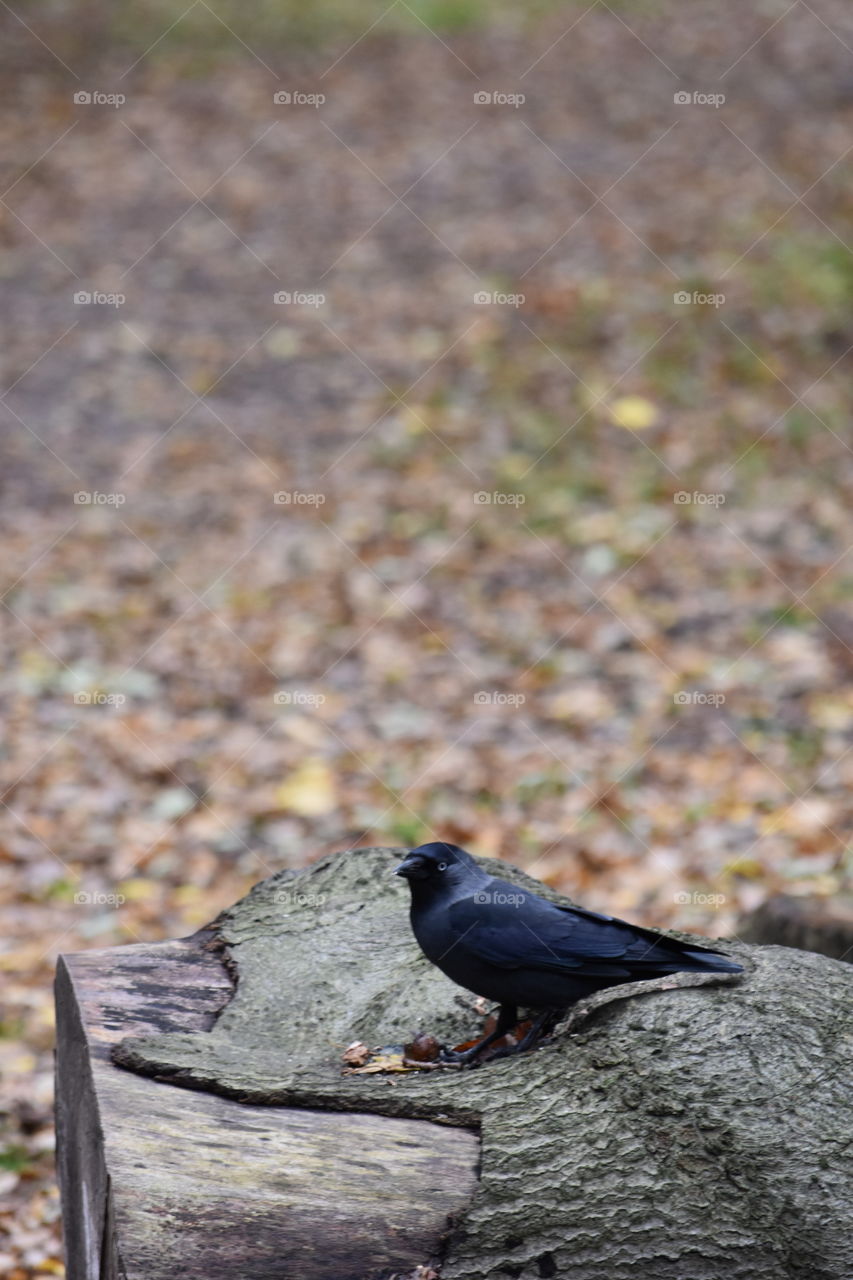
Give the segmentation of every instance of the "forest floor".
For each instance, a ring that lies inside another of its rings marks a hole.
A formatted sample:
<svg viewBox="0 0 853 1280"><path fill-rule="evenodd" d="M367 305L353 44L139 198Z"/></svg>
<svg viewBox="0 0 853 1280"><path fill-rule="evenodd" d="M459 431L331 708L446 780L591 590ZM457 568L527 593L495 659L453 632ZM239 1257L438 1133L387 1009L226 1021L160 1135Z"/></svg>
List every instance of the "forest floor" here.
<svg viewBox="0 0 853 1280"><path fill-rule="evenodd" d="M353 844L409 845L440 837L513 861L582 902L647 924L732 936L741 915L774 891L830 895L849 882L853 748L850 371L853 364L850 143L853 120L853 13L839 0L785 4L557 5L517 22L509 12L428 15L399 3L283 37L262 15L197 1L168 33L156 4L138 5L141 31L104 31L102 5L2 17L10 74L3 78L0 286L8 328L0 359L3 394L0 824L0 1271L17 1280L62 1274L52 1156L52 972L57 953L187 935L271 872Z"/></svg>

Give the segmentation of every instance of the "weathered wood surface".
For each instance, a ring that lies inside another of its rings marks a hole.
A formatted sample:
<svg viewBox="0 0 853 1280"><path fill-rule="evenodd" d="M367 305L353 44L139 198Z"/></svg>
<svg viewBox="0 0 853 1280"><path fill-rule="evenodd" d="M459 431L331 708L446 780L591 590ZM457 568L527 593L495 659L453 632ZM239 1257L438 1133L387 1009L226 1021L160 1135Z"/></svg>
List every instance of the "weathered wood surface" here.
<svg viewBox="0 0 853 1280"><path fill-rule="evenodd" d="M852 1090L853 968L836 960L788 948L723 944L747 969L742 980L709 986L707 974L677 978L603 992L586 1022L571 1017L540 1050L470 1070L388 1078L340 1075L339 1046L348 1039L392 1044L423 1027L456 1043L478 1024L470 1002L421 956L408 928L408 890L389 873L400 851L364 848L273 877L224 915L219 928L240 978L234 997L209 1033L131 1036L114 1049L130 1070L247 1101L366 1111L482 1126L482 1172L472 1201L448 1244L442 1280L540 1280L787 1280L849 1280L853 1274ZM492 863L490 869L529 887L533 882L516 868Z"/></svg>
<svg viewBox="0 0 853 1280"><path fill-rule="evenodd" d="M60 958L57 975L57 1069L58 1151L69 1280L170 1280L177 1276L207 1280L375 1280L414 1269L440 1253L449 1215L461 1213L476 1188L479 1141L476 1133L417 1120L381 1118L377 1115L242 1105L211 1094L181 1090L118 1069L110 1059L111 1046L128 1034L207 1031L232 995L232 985L208 930L183 941L88 952Z"/></svg>

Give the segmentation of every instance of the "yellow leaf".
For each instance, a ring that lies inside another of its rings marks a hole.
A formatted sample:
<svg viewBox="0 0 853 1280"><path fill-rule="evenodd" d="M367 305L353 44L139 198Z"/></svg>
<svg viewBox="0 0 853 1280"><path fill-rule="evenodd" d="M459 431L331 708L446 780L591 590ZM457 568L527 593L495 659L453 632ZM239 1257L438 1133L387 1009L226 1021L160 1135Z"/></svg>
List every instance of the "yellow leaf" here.
<svg viewBox="0 0 853 1280"><path fill-rule="evenodd" d="M192 906L206 897L206 891L194 884L187 884L176 887L173 891L171 896L173 901L177 906L184 907Z"/></svg>
<svg viewBox="0 0 853 1280"><path fill-rule="evenodd" d="M407 411L403 416L403 426L409 436L416 436L422 434L429 429L429 407L419 404L412 406L406 406Z"/></svg>
<svg viewBox="0 0 853 1280"><path fill-rule="evenodd" d="M337 801L333 774L324 761L318 757L308 757L277 790L276 799L281 808L307 817L318 816L331 812L336 807Z"/></svg>
<svg viewBox="0 0 853 1280"><path fill-rule="evenodd" d="M745 858L733 860L729 868L732 874L740 878L751 880L763 880L766 876L766 868L755 859ZM773 834L776 828L770 827L766 830L762 830L762 834ZM762 829L766 826L763 818L759 825ZM768 822L773 815L765 815Z"/></svg>
<svg viewBox="0 0 853 1280"><path fill-rule="evenodd" d="M190 925L199 927L209 922L213 913L210 907L203 902L190 905L184 905L181 911L181 920Z"/></svg>
<svg viewBox="0 0 853 1280"><path fill-rule="evenodd" d="M358 1066L345 1066L342 1070L342 1075L349 1075L356 1074L360 1075L386 1073L406 1073L412 1071L433 1069L434 1063L419 1063L406 1059L403 1053L396 1051L380 1052L370 1055L368 1060L365 1064Z"/></svg>
<svg viewBox="0 0 853 1280"><path fill-rule="evenodd" d="M37 1059L32 1053L24 1052L6 1060L4 1065L10 1076L19 1074L25 1076L31 1075L37 1065Z"/></svg>
<svg viewBox="0 0 853 1280"><path fill-rule="evenodd" d="M658 417L658 412L654 404L645 398L638 396L624 396L613 401L609 410L613 422L629 430L643 430L655 424Z"/></svg>
<svg viewBox="0 0 853 1280"><path fill-rule="evenodd" d="M288 359L298 354L301 344L301 336L297 328L277 324L267 335L263 342L266 351L275 359Z"/></svg>
<svg viewBox="0 0 853 1280"><path fill-rule="evenodd" d="M117 887L117 892L124 896L127 901L138 902L154 899L158 896L162 885L151 879L140 877L133 877L120 883Z"/></svg>
<svg viewBox="0 0 853 1280"><path fill-rule="evenodd" d="M500 474L504 480L514 480L522 478L530 468L530 458L528 454L517 452L511 452L502 456L499 462Z"/></svg>

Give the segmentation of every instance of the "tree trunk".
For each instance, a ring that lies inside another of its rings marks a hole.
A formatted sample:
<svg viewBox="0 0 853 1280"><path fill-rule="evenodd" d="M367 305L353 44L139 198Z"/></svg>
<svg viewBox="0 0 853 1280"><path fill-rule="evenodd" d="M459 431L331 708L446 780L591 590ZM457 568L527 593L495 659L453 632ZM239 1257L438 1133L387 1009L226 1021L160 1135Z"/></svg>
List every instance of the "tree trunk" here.
<svg viewBox="0 0 853 1280"><path fill-rule="evenodd" d="M853 1196L850 1157L853 1111L849 1079L852 967L821 956L782 948L724 944L747 969L742 979L681 975L599 993L559 1027L550 1043L529 1055L492 1062L476 1070L383 1075L341 1075L341 1051L354 1039L374 1046L400 1044L425 1029L454 1044L470 1036L480 1022L469 999L423 959L410 934L406 886L389 876L397 851L372 849L336 855L299 872L282 873L260 884L216 924L238 984L232 998L210 1028L129 1035L114 1048L114 1060L132 1071L199 1091L207 1103L238 1098L261 1126L274 1127L283 1106L431 1121L447 1127L454 1159L460 1156L459 1138L482 1137L482 1169L472 1200L449 1238L441 1271L443 1280L533 1280L551 1275L576 1280L847 1280L853 1275ZM385 1258L339 1268L336 1280L378 1280L388 1274ZM277 1271L239 1271L240 1276L325 1276L306 1264L291 1271L280 1249ZM491 864L504 877L565 902L512 867ZM179 1145L193 1150L196 1112L186 1103ZM251 1195L270 1195L271 1167L258 1164ZM178 1214L187 1188L182 1182L160 1198ZM212 1172L192 1151L200 1188ZM424 1187L409 1194L422 1199L431 1180L420 1168ZM457 1211L468 1194L458 1179Z"/></svg>

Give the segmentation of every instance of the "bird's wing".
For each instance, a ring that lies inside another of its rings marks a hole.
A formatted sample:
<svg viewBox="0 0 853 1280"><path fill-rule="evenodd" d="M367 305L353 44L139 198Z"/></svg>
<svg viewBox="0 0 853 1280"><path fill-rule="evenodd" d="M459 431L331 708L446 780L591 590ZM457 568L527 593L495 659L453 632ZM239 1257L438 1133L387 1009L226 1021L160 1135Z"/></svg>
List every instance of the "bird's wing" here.
<svg viewBox="0 0 853 1280"><path fill-rule="evenodd" d="M606 916L596 916L592 913L568 913L545 900L507 885L504 893L494 890L484 902L485 893L458 900L449 907L450 922L459 943L482 960L501 968L535 967L552 970L582 969L588 975L627 976L628 971L619 969L618 960L625 956L629 942Z"/></svg>
<svg viewBox="0 0 853 1280"><path fill-rule="evenodd" d="M450 921L459 943L484 961L500 968L534 967L549 970L582 970L585 976L629 976L638 969L656 969L674 963L676 967L686 967L680 959L697 950L638 926L579 908L562 907L503 881L493 880L482 892L456 901L450 908Z"/></svg>

